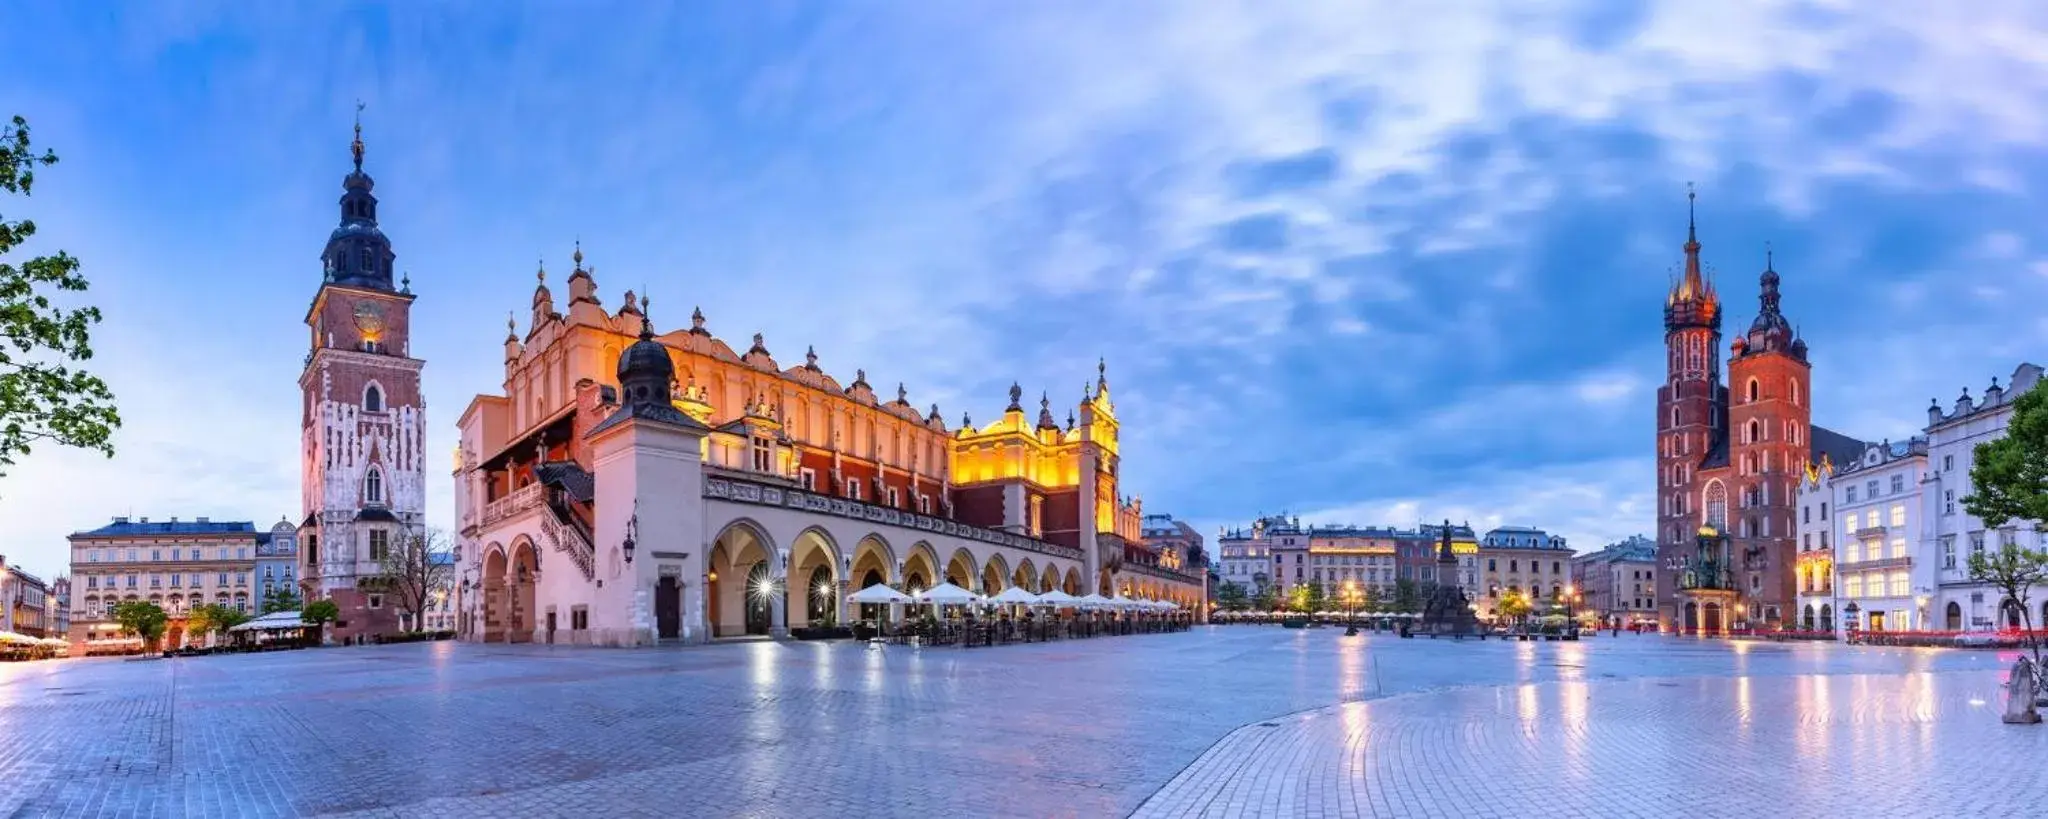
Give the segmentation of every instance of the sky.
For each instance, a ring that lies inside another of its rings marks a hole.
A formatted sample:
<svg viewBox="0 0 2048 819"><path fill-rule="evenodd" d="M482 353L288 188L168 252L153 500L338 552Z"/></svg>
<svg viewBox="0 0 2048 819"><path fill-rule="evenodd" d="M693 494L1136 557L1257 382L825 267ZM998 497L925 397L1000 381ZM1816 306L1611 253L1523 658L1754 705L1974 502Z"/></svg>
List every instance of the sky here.
<svg viewBox="0 0 2048 819"><path fill-rule="evenodd" d="M1012 380L1071 405L1105 357L1124 432L1124 490L1206 532L1284 510L1308 522L1407 525L1436 520L1543 526L1584 550L1652 528L1654 391L1662 375L1661 303L1682 258L1688 182L1696 187L1699 234L1734 332L1751 321L1766 242L1784 279L1784 309L1811 345L1816 423L1869 440L1916 435L1929 399L1977 393L2023 361L2048 362L2048 237L2048 5L2032 2L1478 2L600 3L83 3L27 0L0 30L0 115L21 114L62 161L39 175L32 199L0 198L0 216L35 218L41 233L8 261L61 248L80 258L104 317L90 367L110 382L125 418L114 456L41 448L0 479L0 555L44 576L62 572L68 535L120 515L272 521L300 517L297 378L358 99L383 227L415 292L412 352L424 359L430 451L452 452L457 417L475 394L501 390L505 315L528 315L538 260L560 275L579 240L609 308L627 288L650 294L657 325L682 326L692 306L729 342L760 334L784 362L811 345L842 382L862 367L881 392L901 381L915 405L993 418ZM451 476L429 472L430 523L452 520Z"/></svg>

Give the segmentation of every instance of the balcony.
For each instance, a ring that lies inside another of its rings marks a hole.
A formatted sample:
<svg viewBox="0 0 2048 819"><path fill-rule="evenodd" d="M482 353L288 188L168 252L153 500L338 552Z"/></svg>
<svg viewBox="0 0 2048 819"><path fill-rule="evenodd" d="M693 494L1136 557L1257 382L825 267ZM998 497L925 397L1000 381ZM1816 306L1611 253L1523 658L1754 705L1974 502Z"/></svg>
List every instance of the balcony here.
<svg viewBox="0 0 2048 819"><path fill-rule="evenodd" d="M539 507L545 498L545 484L536 483L520 489L505 497L492 501L486 505L482 522L482 526L490 526L500 521Z"/></svg>
<svg viewBox="0 0 2048 819"><path fill-rule="evenodd" d="M1873 570L1910 569L1913 562L1911 556L1898 556L1900 557L1878 558L1850 561L1843 561L1837 565L1842 570Z"/></svg>
<svg viewBox="0 0 2048 819"><path fill-rule="evenodd" d="M1888 532L1888 527L1880 525L1873 527L1866 527L1856 530L1855 537L1860 540L1875 539L1882 539Z"/></svg>

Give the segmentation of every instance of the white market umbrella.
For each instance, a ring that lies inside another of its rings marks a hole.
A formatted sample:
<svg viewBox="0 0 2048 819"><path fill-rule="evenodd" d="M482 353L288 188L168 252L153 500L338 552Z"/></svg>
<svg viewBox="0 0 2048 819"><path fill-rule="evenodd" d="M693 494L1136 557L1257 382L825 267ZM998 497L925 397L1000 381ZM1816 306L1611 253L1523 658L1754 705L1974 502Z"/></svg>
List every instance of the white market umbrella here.
<svg viewBox="0 0 2048 819"><path fill-rule="evenodd" d="M1013 604L1028 605L1040 602L1040 597L1020 587L1012 586L989 598L989 602L997 604Z"/></svg>
<svg viewBox="0 0 2048 819"><path fill-rule="evenodd" d="M1112 604L1110 600L1094 593L1089 594L1075 599L1074 604L1077 608L1088 609L1097 609L1106 607Z"/></svg>
<svg viewBox="0 0 2048 819"><path fill-rule="evenodd" d="M883 583L876 583L848 596L848 601L857 604L887 604L912 602L913 598Z"/></svg>
<svg viewBox="0 0 2048 819"><path fill-rule="evenodd" d="M1055 607L1071 607L1077 602L1077 598L1057 589L1038 595L1038 602L1043 605L1047 605Z"/></svg>
<svg viewBox="0 0 2048 819"><path fill-rule="evenodd" d="M979 596L968 590L947 582L939 584L916 595L917 602L939 605L964 605L973 604L979 601Z"/></svg>

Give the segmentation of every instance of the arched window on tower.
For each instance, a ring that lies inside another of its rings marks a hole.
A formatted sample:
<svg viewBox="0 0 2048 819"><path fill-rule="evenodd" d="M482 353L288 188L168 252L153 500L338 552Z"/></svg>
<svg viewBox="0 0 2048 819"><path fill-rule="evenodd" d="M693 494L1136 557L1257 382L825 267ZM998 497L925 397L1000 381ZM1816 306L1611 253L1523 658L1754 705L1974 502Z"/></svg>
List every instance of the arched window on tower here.
<svg viewBox="0 0 2048 819"><path fill-rule="evenodd" d="M1754 402L1760 399L1760 384L1757 379L1753 378L1747 382L1747 401Z"/></svg>
<svg viewBox="0 0 2048 819"><path fill-rule="evenodd" d="M1725 529L1726 514L1728 502L1725 485L1719 480L1709 482L1704 492L1705 522L1719 529Z"/></svg>
<svg viewBox="0 0 2048 819"><path fill-rule="evenodd" d="M365 390L363 402L363 408L365 412L382 412L384 408L383 396L379 387L372 383Z"/></svg>
<svg viewBox="0 0 2048 819"><path fill-rule="evenodd" d="M364 483L364 499L366 503L375 504L384 503L381 473L376 467L371 467L366 475Z"/></svg>
<svg viewBox="0 0 2048 819"><path fill-rule="evenodd" d="M1788 389L1787 393L1789 402L1796 407L1799 403L1800 399L1800 391L1798 381L1796 379L1788 379Z"/></svg>
<svg viewBox="0 0 2048 819"><path fill-rule="evenodd" d="M1759 443L1762 439L1762 428L1759 421L1752 419L1747 426L1747 434L1745 443ZM1752 390L1754 387L1754 382L1752 382Z"/></svg>

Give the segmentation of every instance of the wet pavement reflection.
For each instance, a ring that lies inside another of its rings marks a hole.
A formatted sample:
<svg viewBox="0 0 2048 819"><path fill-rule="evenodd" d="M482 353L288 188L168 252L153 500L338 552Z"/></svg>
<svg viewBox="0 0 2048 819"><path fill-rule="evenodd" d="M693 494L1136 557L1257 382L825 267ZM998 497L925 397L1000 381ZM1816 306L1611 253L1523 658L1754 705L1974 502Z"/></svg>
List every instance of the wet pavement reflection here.
<svg viewBox="0 0 2048 819"><path fill-rule="evenodd" d="M1566 643L1399 640L1388 635L1236 625L1172 634L964 650L768 642L643 651L431 644L132 662L104 659L0 665L0 815L490 815L1048 816L1196 815L1689 814L1683 794L1752 801L1792 815L1826 813L1853 794L1856 810L1914 813L1916 788L1864 789L1926 777L1975 784L1992 775L1983 760L2032 758L2048 731L1998 726L1997 653L1714 641L1629 635ZM1974 785L1961 804L2016 792Z"/></svg>

